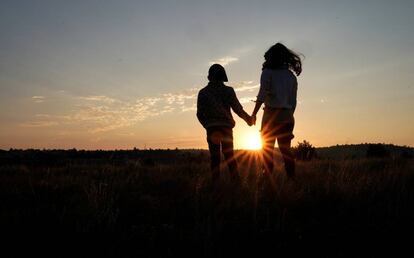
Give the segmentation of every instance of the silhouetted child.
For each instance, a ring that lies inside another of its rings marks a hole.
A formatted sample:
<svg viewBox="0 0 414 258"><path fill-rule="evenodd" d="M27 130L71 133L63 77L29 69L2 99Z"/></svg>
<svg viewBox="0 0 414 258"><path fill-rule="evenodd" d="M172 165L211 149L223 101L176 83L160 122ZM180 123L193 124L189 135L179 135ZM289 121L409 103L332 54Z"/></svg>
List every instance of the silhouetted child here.
<svg viewBox="0 0 414 258"><path fill-rule="evenodd" d="M208 75L209 84L199 91L197 103L197 117L200 122L207 131L207 140L209 148L211 160L212 180L214 182L218 180L220 173L221 150L224 153L225 161L228 166L230 173L233 178L238 179L239 177L237 165L234 155L233 146L233 135L232 128L236 125L231 113L231 109L239 116L246 121L248 125L252 125L252 118L244 111L242 106L236 96L234 89L222 83L228 81L225 70L220 64L214 64L209 68Z"/></svg>

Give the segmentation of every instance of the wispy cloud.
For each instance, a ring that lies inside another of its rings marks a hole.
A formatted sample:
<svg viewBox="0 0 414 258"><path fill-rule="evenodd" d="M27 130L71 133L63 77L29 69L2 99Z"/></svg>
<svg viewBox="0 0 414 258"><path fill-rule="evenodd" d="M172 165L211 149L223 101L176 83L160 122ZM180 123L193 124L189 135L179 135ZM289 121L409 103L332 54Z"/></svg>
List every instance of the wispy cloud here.
<svg viewBox="0 0 414 258"><path fill-rule="evenodd" d="M163 94L163 100L164 100L169 104L174 104L183 105L187 99L188 100L195 99L196 95L196 94L191 93L179 94L175 94L169 93L167 94Z"/></svg>
<svg viewBox="0 0 414 258"><path fill-rule="evenodd" d="M252 95L252 93L257 93L258 89L261 86L258 84L254 84L254 82L252 81L244 81L242 82L234 83L234 89L238 94L242 95L239 99L240 103L243 104L251 103L255 101L256 97L255 97L257 94Z"/></svg>
<svg viewBox="0 0 414 258"><path fill-rule="evenodd" d="M238 61L239 59L236 57L229 56L225 56L225 57L220 58L209 62L210 65L217 63L223 65L221 66L226 66L231 63L234 62Z"/></svg>
<svg viewBox="0 0 414 258"><path fill-rule="evenodd" d="M99 95L97 96L82 96L78 97L79 99L87 101L92 101L101 102L112 103L116 101L115 99L107 97L108 96Z"/></svg>
<svg viewBox="0 0 414 258"><path fill-rule="evenodd" d="M32 96L32 100L36 103L40 103L44 102L45 98L44 96Z"/></svg>
<svg viewBox="0 0 414 258"><path fill-rule="evenodd" d="M234 88L236 92L246 92L244 91L250 92L257 91L257 89L261 86L258 84L253 84L253 81L243 81L245 82L235 83L234 84Z"/></svg>
<svg viewBox="0 0 414 258"><path fill-rule="evenodd" d="M243 104L250 103L255 101L255 97L242 97L244 98L240 98L239 101L242 105Z"/></svg>
<svg viewBox="0 0 414 258"><path fill-rule="evenodd" d="M117 129L135 125L148 119L162 116L167 114L189 112L196 112L196 106L197 94L201 86L177 92L173 92L127 100L119 99L103 95L76 96L71 98L74 103L74 108L69 113L60 115L44 114L37 114L33 117L33 121L29 121L20 125L26 127L42 127L59 126L72 128L76 131L88 132L92 134L97 134L112 131ZM240 103L250 103L255 97L245 96L259 86L254 85L252 81L246 81L233 84L235 89L241 94ZM36 100L43 100L44 96L34 96Z"/></svg>
<svg viewBox="0 0 414 258"><path fill-rule="evenodd" d="M164 115L168 113L177 112L185 112L195 110L196 92L193 88L182 92L172 93L167 93L152 97L144 97L129 101L111 98L106 96L86 96L78 97L82 102L78 107L76 112L61 118L67 123L78 123L89 124L87 131L94 134L110 131L120 128L130 126L150 118Z"/></svg>
<svg viewBox="0 0 414 258"><path fill-rule="evenodd" d="M58 122L54 121L32 121L34 122L29 122L20 124L20 126L25 127L37 128L40 127L49 127L54 126L59 124Z"/></svg>
<svg viewBox="0 0 414 258"><path fill-rule="evenodd" d="M48 114L36 114L35 117L38 118L50 118L50 115Z"/></svg>
<svg viewBox="0 0 414 258"><path fill-rule="evenodd" d="M182 112L195 111L196 111L197 107L195 103L190 106L182 106L181 109Z"/></svg>

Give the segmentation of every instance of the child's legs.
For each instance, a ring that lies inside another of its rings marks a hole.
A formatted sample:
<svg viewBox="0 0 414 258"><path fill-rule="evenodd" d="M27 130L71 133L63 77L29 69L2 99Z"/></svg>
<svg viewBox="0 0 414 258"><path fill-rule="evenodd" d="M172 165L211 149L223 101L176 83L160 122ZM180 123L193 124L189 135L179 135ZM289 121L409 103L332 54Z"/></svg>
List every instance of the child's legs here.
<svg viewBox="0 0 414 258"><path fill-rule="evenodd" d="M220 144L222 136L222 134L219 128L213 127L215 128L208 128L207 131L207 140L209 148L210 156L210 164L212 173L212 177L213 181L217 180L219 176L220 172L220 163L221 159Z"/></svg>
<svg viewBox="0 0 414 258"><path fill-rule="evenodd" d="M234 156L233 136L232 129L230 128L223 128L222 130L223 134L222 145L222 150L228 167L231 175L233 177L237 177L239 176L238 172L238 168L236 160Z"/></svg>

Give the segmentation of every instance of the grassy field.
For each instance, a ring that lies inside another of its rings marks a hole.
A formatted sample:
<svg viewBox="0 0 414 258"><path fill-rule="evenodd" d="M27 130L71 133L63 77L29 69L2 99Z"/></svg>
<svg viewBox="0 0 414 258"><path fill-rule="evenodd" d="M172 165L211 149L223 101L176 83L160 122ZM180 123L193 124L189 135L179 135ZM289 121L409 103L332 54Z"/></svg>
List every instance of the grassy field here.
<svg viewBox="0 0 414 258"><path fill-rule="evenodd" d="M315 254L321 257L353 257L357 256L374 257L388 253L394 256L410 249L410 241L414 228L414 159L399 157L378 158L328 159L319 158L297 164L297 179L294 183L286 179L278 154L276 158L277 164L271 182L260 174L260 161L257 151L239 151L237 155L242 179L241 184L232 183L224 168L219 187L211 187L208 154L204 151L167 150L94 152L70 151L11 151L0 152L0 228L2 237L8 239L2 245L17 256L25 252L58 257L65 256L86 257L94 256L133 257L167 257L189 255L195 257L256 256L270 252L274 256L299 256Z"/></svg>

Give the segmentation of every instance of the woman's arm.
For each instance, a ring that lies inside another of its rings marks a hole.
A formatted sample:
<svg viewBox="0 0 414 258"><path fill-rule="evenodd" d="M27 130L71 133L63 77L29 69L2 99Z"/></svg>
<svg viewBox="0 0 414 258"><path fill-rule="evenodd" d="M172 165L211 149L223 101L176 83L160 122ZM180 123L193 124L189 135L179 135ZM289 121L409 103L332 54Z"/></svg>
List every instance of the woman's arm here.
<svg viewBox="0 0 414 258"><path fill-rule="evenodd" d="M256 115L260 108L263 103L263 102L257 100L253 111L252 114L252 116L256 116Z"/></svg>
<svg viewBox="0 0 414 258"><path fill-rule="evenodd" d="M266 96L270 90L270 87L271 75L268 70L263 70L261 75L260 82L260 86L256 101L256 104L252 113L252 120L254 121L254 125L256 120L256 115L264 101L266 97Z"/></svg>
<svg viewBox="0 0 414 258"><path fill-rule="evenodd" d="M253 111L251 117L252 121L252 125L253 123L255 126L256 122L256 115L260 108L263 103L263 102L257 100Z"/></svg>

